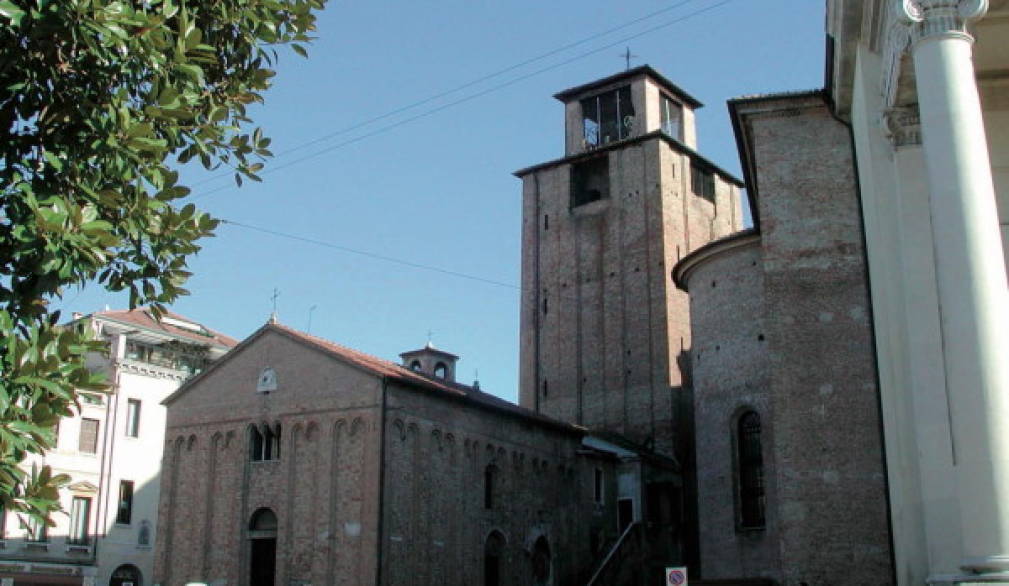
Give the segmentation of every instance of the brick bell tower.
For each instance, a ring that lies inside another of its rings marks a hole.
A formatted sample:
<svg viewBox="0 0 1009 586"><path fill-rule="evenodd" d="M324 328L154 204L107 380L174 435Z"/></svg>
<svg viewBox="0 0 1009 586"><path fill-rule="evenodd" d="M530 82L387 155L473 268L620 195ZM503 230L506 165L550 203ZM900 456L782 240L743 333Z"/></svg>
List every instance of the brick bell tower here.
<svg viewBox="0 0 1009 586"><path fill-rule="evenodd" d="M741 229L740 190L744 184L697 153L694 111L703 105L649 66L642 66L555 94L565 107L565 157L515 172L523 183L520 402L524 407L598 431L614 432L665 455L690 458L679 435L689 431L691 399L685 370L690 340L688 296L673 285L668 271L680 258L700 246Z"/></svg>

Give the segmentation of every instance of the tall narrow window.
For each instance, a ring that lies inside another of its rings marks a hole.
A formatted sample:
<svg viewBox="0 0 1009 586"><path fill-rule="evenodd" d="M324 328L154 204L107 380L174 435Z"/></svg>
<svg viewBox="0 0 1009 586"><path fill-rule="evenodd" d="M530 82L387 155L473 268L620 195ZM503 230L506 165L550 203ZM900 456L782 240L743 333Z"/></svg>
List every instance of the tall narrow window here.
<svg viewBox="0 0 1009 586"><path fill-rule="evenodd" d="M249 427L249 435L250 461L260 461L279 460L281 447L281 425L277 423L274 427L268 426L263 426L262 431L254 425Z"/></svg>
<svg viewBox="0 0 1009 586"><path fill-rule="evenodd" d="M661 100L661 128L664 133L677 140L681 140L680 132L681 124L681 106L670 98L663 96Z"/></svg>
<svg viewBox="0 0 1009 586"><path fill-rule="evenodd" d="M78 450L83 453L95 454L97 451L99 425L99 421L96 419L83 418L81 421Z"/></svg>
<svg viewBox="0 0 1009 586"><path fill-rule="evenodd" d="M596 504L602 504L604 496L603 489L603 470L595 467L593 477L594 477L593 488L593 499Z"/></svg>
<svg viewBox="0 0 1009 586"><path fill-rule="evenodd" d="M490 509L494 508L495 492L495 485L497 473L497 468L492 464L485 467L484 478L484 509Z"/></svg>
<svg viewBox="0 0 1009 586"><path fill-rule="evenodd" d="M263 460L264 438L262 434L256 426L250 426L249 430L250 442L250 461L259 461Z"/></svg>
<svg viewBox="0 0 1009 586"><path fill-rule="evenodd" d="M87 545L89 542L88 530L90 522L91 499L86 497L73 497L72 505L70 515L70 532L68 536L68 543L75 545Z"/></svg>
<svg viewBox="0 0 1009 586"><path fill-rule="evenodd" d="M151 532L150 526L150 522L146 520L142 521L138 532L137 545L140 546L150 546Z"/></svg>
<svg viewBox="0 0 1009 586"><path fill-rule="evenodd" d="M501 564L505 542L504 536L499 531L494 531L489 535L485 544L484 561L484 586L499 586L501 583Z"/></svg>
<svg viewBox="0 0 1009 586"><path fill-rule="evenodd" d="M262 460L273 460L274 436L272 428L267 426L263 434L263 451Z"/></svg>
<svg viewBox="0 0 1009 586"><path fill-rule="evenodd" d="M141 404L140 400L133 399L129 399L127 405L126 432L126 436L137 438L139 434L140 412Z"/></svg>
<svg viewBox="0 0 1009 586"><path fill-rule="evenodd" d="M134 487L134 481L122 480L120 482L118 506L116 520L116 524L131 524Z"/></svg>
<svg viewBox="0 0 1009 586"><path fill-rule="evenodd" d="M739 503L739 526L745 529L759 529L765 527L765 506L761 436L761 424L759 415L754 411L748 411L740 416L737 426L738 487Z"/></svg>
<svg viewBox="0 0 1009 586"><path fill-rule="evenodd" d="M692 163L691 170L692 191L696 195L713 202L715 198L715 192L714 177L711 171Z"/></svg>

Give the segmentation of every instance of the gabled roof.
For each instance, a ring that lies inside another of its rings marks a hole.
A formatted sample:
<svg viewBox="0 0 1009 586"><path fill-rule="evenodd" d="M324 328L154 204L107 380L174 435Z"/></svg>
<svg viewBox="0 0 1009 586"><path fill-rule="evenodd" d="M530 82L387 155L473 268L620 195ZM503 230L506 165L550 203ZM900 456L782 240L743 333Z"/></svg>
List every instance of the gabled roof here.
<svg viewBox="0 0 1009 586"><path fill-rule="evenodd" d="M109 310L96 312L87 317L113 322L122 325L141 329L160 334L184 339L201 344L221 347L227 349L237 345L238 341L226 335L208 328L182 315L169 311L165 312L161 321L156 320L148 308L143 307L130 310Z"/></svg>
<svg viewBox="0 0 1009 586"><path fill-rule="evenodd" d="M240 350L268 332L276 333L315 349L375 376L402 384L411 388L433 393L440 397L459 401L475 406L513 415L571 433L581 434L585 432L584 428L547 417L466 385L446 381L425 375L400 365L277 323L268 323L237 345L235 350L209 366L205 371L191 378L161 403L168 405L240 352Z"/></svg>

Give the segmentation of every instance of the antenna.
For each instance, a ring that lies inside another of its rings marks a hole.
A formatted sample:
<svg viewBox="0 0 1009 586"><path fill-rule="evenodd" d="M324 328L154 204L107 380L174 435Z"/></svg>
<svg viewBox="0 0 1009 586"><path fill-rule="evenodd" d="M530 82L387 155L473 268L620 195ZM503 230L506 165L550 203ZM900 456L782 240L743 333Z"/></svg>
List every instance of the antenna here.
<svg viewBox="0 0 1009 586"><path fill-rule="evenodd" d="M308 311L308 321L306 331L307 333L311 333L312 321L313 313L317 307L317 305L312 305Z"/></svg>

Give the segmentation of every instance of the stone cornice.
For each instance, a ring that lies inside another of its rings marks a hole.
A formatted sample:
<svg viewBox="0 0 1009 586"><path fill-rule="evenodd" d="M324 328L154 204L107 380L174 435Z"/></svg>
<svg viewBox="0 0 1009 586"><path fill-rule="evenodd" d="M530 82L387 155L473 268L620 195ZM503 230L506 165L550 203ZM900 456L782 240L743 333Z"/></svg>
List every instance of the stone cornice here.
<svg viewBox="0 0 1009 586"><path fill-rule="evenodd" d="M973 39L967 29L970 24L984 16L988 8L989 0L900 0L899 11L900 20L910 27L913 42L931 37L953 35L962 37L972 41Z"/></svg>
<svg viewBox="0 0 1009 586"><path fill-rule="evenodd" d="M883 60L881 86L884 99L884 107L890 108L898 105L898 93L904 59L913 44L925 39L943 36L954 36L974 41L968 30L972 23L983 17L988 10L988 0L890 0L884 16L882 51Z"/></svg>

